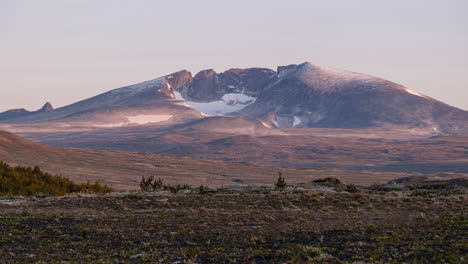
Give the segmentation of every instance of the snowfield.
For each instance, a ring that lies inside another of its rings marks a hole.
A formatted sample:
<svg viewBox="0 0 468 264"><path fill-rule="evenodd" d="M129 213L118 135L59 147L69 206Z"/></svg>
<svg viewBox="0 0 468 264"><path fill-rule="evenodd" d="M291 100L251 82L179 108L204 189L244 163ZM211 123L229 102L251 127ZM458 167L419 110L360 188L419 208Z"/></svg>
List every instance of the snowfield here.
<svg viewBox="0 0 468 264"><path fill-rule="evenodd" d="M94 127L104 127L102 128L117 127L133 125L142 125L152 123L164 122L172 118L172 115L138 115L136 116L128 116L125 118L129 121L125 122L121 122L117 123L107 124L94 125Z"/></svg>
<svg viewBox="0 0 468 264"><path fill-rule="evenodd" d="M128 123L121 122L120 123L106 124L99 124L99 125L97 124L93 125L94 127L103 128L120 127L125 125Z"/></svg>
<svg viewBox="0 0 468 264"><path fill-rule="evenodd" d="M130 124L141 124L156 123L166 121L173 117L171 116L173 115L139 115L137 116L126 117L128 118Z"/></svg>
<svg viewBox="0 0 468 264"><path fill-rule="evenodd" d="M182 100L191 107L207 115L225 115L231 112L235 112L240 110L250 104L255 102L256 98L248 96L244 94L239 93L235 93L225 94L221 99L221 100L205 103L186 101L179 92L174 92L175 96L177 100Z"/></svg>
<svg viewBox="0 0 468 264"><path fill-rule="evenodd" d="M302 120L296 116L294 116L293 128L294 127L295 127L303 122L302 121Z"/></svg>
<svg viewBox="0 0 468 264"><path fill-rule="evenodd" d="M406 87L405 91L410 94L425 98L426 96L420 94L407 88Z"/></svg>

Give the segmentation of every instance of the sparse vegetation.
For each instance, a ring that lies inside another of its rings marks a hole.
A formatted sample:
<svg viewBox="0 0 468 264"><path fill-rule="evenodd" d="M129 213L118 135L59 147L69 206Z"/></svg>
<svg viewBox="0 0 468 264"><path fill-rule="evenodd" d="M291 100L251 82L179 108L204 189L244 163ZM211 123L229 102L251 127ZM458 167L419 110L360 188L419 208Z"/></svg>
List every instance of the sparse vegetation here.
<svg viewBox="0 0 468 264"><path fill-rule="evenodd" d="M143 175L140 184L140 189L143 191L149 192L150 191L155 191L163 189L164 187L163 181L160 178L156 179L152 176L145 178Z"/></svg>
<svg viewBox="0 0 468 264"><path fill-rule="evenodd" d="M198 189L198 193L202 195L204 195L208 193L209 192L209 188L205 186L201 185L200 185Z"/></svg>
<svg viewBox="0 0 468 264"><path fill-rule="evenodd" d="M172 185L167 184L163 185L163 189L165 190L169 190L171 193L175 194L181 190L186 190L191 189L191 186L187 184L178 184Z"/></svg>
<svg viewBox="0 0 468 264"><path fill-rule="evenodd" d="M167 185L162 180L149 177L141 180L152 192L155 181L158 190L166 190L179 195L162 192L149 193L145 192L116 193L109 196L82 196L62 198L29 199L10 197L0 197L0 234L8 234L0 237L0 263L48 263L63 259L68 263L465 263L467 254L465 240L467 225L466 181L420 182L408 185L402 184L390 193L377 186L368 187L347 185L335 178L323 179L299 185L290 184L291 192L275 192L276 186L253 186L212 189L202 186L193 189L188 185ZM425 196L413 195L415 191L426 190L444 192L453 188L463 193ZM279 173L281 185L286 188L286 180ZM178 191L188 189L187 193Z"/></svg>
<svg viewBox="0 0 468 264"><path fill-rule="evenodd" d="M408 196L406 191L401 197L389 193L362 188L360 192L350 194L343 191L264 192L249 189L238 193L219 190L210 190L210 195L200 196L196 190L205 189L200 187L185 195L171 195L166 193L150 194L143 192L125 193L121 195L82 197L34 199L24 199L19 203L12 206L0 199L0 233L5 235L0 237L0 263L49 263L64 260L68 263L465 263L467 253L465 240L467 224L465 195L454 195L430 197ZM45 208L39 211L35 208Z"/></svg>
<svg viewBox="0 0 468 264"><path fill-rule="evenodd" d="M14 195L31 197L34 196L40 197L66 195L65 194L82 192L83 193L107 193L114 190L106 185L102 185L98 183L89 183L77 184L66 178L60 176L52 175L43 171L37 166L33 168L20 166L12 167L5 163L0 161L0 195Z"/></svg>
<svg viewBox="0 0 468 264"><path fill-rule="evenodd" d="M276 181L275 185L275 189L278 190L282 191L283 190L287 187L287 184L285 179L282 175L282 173L280 170L278 173L277 183Z"/></svg>
<svg viewBox="0 0 468 264"><path fill-rule="evenodd" d="M176 194L178 191L191 188L191 186L187 184L174 184L176 185L164 184L164 183L161 178L156 179L152 176L146 178L143 176L140 182L140 187L141 191L145 192L154 191L166 190L171 192L172 193Z"/></svg>
<svg viewBox="0 0 468 264"><path fill-rule="evenodd" d="M463 194L464 192L463 188L446 183L442 184L419 184L412 186L409 187L412 196L421 196L425 197L438 196L445 196L459 194Z"/></svg>

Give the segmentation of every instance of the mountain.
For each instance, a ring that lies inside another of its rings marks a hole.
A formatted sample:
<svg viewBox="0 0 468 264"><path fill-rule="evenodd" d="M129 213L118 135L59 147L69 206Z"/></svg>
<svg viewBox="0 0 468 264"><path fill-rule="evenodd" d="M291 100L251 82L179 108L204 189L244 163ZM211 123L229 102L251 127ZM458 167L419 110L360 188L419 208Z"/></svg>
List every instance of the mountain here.
<svg viewBox="0 0 468 264"><path fill-rule="evenodd" d="M278 128L357 128L376 127L388 125L393 126L425 129L427 133L458 134L468 133L468 112L448 105L426 96L417 93L403 86L371 76L331 68L314 64L305 63L297 65L280 66L276 72L268 69L261 69L231 70L218 74L211 70L202 72L195 77L193 81L176 91L176 97L186 100L190 106L208 114L227 114L263 120L268 126ZM220 105L223 101L227 106Z"/></svg>
<svg viewBox="0 0 468 264"><path fill-rule="evenodd" d="M48 112L54 110L53 106L48 102L43 106L43 107L36 111L29 111L23 108L19 109L13 109L0 113L0 121L5 120L18 118L40 113Z"/></svg>
<svg viewBox="0 0 468 264"><path fill-rule="evenodd" d="M212 69L201 71L193 77L191 73L184 70L145 82L116 89L76 103L50 111L25 112L20 110L6 114L4 118L0 118L0 123L13 124L24 124L42 122L60 123L62 127L79 127L110 128L149 125L166 126L199 120L209 116L230 116L244 119L259 123L266 128L343 128L347 129L380 127L418 129L428 135L449 134L468 134L468 112L448 105L399 85L376 77L331 68L306 62L298 65L279 66L277 71L261 68L231 69L219 74Z"/></svg>
<svg viewBox="0 0 468 264"><path fill-rule="evenodd" d="M252 176L258 167L276 166L294 168L319 168L350 169L364 172L369 170L395 172L436 173L468 173L467 158L468 112L448 105L397 84L371 76L331 68L315 64L305 63L296 65L281 66L276 70L262 68L232 69L218 73L211 69L202 71L194 76L189 72L184 70L141 83L123 87L56 109L47 104L40 110L33 112L22 110L4 113L5 118L0 119L0 130L6 130L38 143L50 145L24 145L20 152L11 146L1 157L7 161L30 166L39 165L54 173L65 173L82 180L91 175L100 179L118 177L120 182L129 181L136 185L138 175L149 173L160 176L190 177L189 172L196 172L198 179L213 180L209 170L215 170L219 181L228 184L243 175L228 176L235 170ZM253 178L242 178L245 183L259 182ZM222 163L204 163L203 159ZM239 163L226 166L226 161ZM274 171L278 167L270 167L269 172ZM158 164L159 160L164 160L166 164ZM175 155L181 158L161 154Z"/></svg>

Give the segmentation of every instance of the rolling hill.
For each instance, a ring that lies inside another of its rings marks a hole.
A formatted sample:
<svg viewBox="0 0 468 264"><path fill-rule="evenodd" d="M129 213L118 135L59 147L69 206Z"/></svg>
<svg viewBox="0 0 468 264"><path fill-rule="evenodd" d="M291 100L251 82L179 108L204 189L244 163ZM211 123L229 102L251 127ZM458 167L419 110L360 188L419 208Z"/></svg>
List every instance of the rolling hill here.
<svg viewBox="0 0 468 264"><path fill-rule="evenodd" d="M407 173L361 172L355 172L339 169L298 169L252 164L233 163L220 161L210 161L192 158L158 154L148 154L117 151L111 151L71 148L59 148L38 144L24 139L7 132L0 131L0 160L13 165L38 166L51 173L61 175L79 183L90 181L98 181L120 190L137 189L142 176L152 176L158 177L169 183L185 183L193 185L204 185L212 187L231 185L269 185L275 182L278 171L282 170L289 183L305 182L324 177L337 177L349 183L367 185L375 183L382 183L394 179L412 175Z"/></svg>

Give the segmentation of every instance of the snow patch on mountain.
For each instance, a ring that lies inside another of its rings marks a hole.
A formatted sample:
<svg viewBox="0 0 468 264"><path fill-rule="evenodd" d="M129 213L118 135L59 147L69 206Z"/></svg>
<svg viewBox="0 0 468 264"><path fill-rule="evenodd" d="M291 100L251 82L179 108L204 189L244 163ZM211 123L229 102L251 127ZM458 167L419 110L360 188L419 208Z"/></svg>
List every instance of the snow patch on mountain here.
<svg viewBox="0 0 468 264"><path fill-rule="evenodd" d="M272 127L263 121L260 120L260 122L263 126L268 128L272 128Z"/></svg>
<svg viewBox="0 0 468 264"><path fill-rule="evenodd" d="M174 95L174 99L175 99L179 101L174 104L179 105L187 107L191 107L184 101L180 101L180 99L177 99Z"/></svg>
<svg viewBox="0 0 468 264"><path fill-rule="evenodd" d="M96 124L92 126L95 127L100 128L104 128L121 127L126 125L129 123L121 122L119 123L103 124Z"/></svg>
<svg viewBox="0 0 468 264"><path fill-rule="evenodd" d="M173 115L139 115L135 116L128 116L126 117L127 121L125 122L114 123L108 124L97 124L93 126L95 127L104 127L102 128L118 127L134 125L142 125L152 123L157 123L166 121L173 117L171 116Z"/></svg>
<svg viewBox="0 0 468 264"><path fill-rule="evenodd" d="M293 127L295 127L300 124L302 123L302 121L299 117L295 116L294 115Z"/></svg>
<svg viewBox="0 0 468 264"><path fill-rule="evenodd" d="M127 117L129 123L132 124L144 124L161 122L169 120L171 117L172 119L172 115L139 115L135 116Z"/></svg>
<svg viewBox="0 0 468 264"><path fill-rule="evenodd" d="M225 94L220 100L209 102L194 102L185 100L180 93L175 91L174 94L176 99L184 101L191 107L207 115L225 115L229 113L239 111L249 105L255 102L256 98L248 96L244 94L240 93L233 93Z"/></svg>
<svg viewBox="0 0 468 264"><path fill-rule="evenodd" d="M407 88L405 88L405 91L410 94L425 98L426 96L423 95L411 90Z"/></svg>

